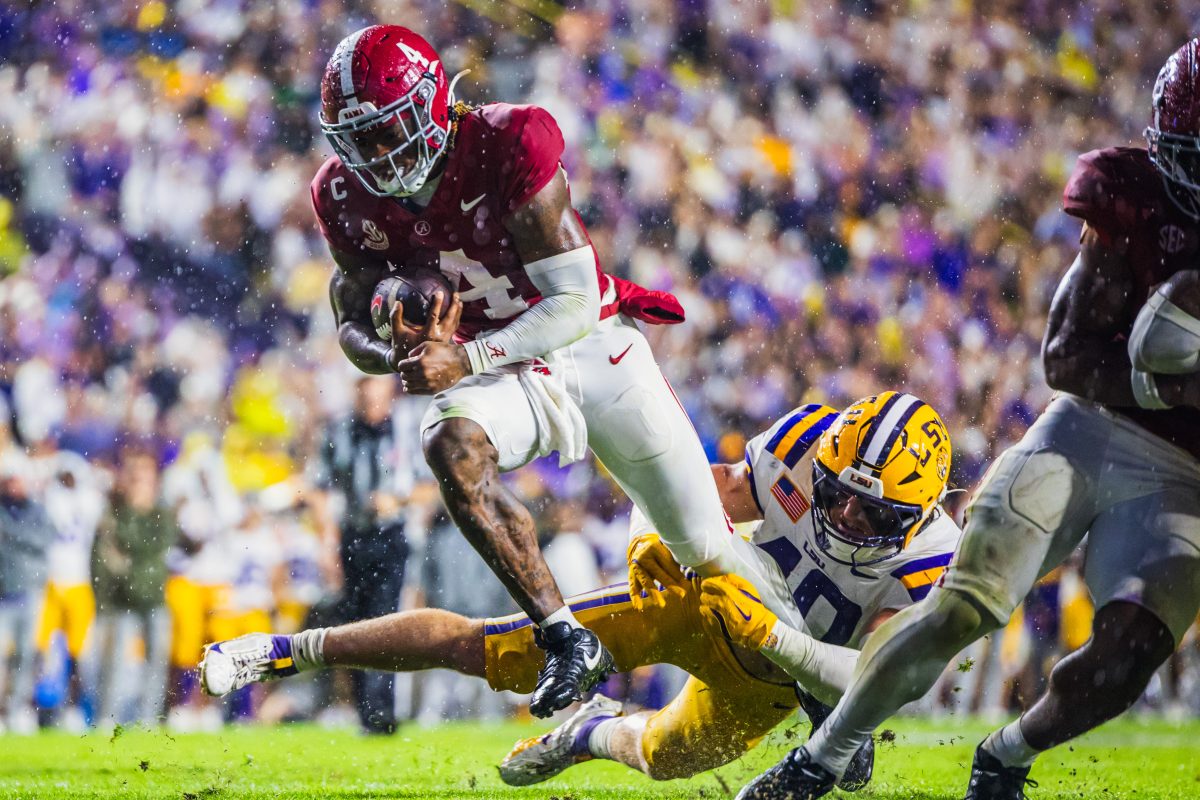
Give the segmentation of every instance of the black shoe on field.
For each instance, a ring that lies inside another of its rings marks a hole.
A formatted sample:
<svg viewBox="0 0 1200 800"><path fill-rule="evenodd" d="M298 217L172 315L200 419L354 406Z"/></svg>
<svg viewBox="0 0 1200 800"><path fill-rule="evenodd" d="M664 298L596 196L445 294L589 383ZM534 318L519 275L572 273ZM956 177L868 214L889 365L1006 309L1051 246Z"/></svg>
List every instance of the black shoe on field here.
<svg viewBox="0 0 1200 800"><path fill-rule="evenodd" d="M964 800L1027 800L1024 790L1026 786L1037 788L1037 782L1028 778L1031 767L1007 767L985 750L981 744L976 749L969 783Z"/></svg>
<svg viewBox="0 0 1200 800"><path fill-rule="evenodd" d="M838 788L851 792L857 792L866 786L872 778L875 749L873 739L868 739L856 752L837 784ZM802 709L808 717L811 723L810 738L829 716L833 709L802 689L797 688L797 694Z"/></svg>
<svg viewBox="0 0 1200 800"><path fill-rule="evenodd" d="M611 655L591 630L584 628L573 628L568 622L559 622L544 630L536 625L534 631L535 643L546 652L546 661L538 676L538 682L530 702L530 712L537 717L548 717L556 711L582 699L582 694L604 680L616 669Z"/></svg>
<svg viewBox="0 0 1200 800"><path fill-rule="evenodd" d="M834 787L836 781L834 775L820 765L813 762L802 746L791 751L776 765L759 776L741 790L735 800L815 800L828 794Z"/></svg>

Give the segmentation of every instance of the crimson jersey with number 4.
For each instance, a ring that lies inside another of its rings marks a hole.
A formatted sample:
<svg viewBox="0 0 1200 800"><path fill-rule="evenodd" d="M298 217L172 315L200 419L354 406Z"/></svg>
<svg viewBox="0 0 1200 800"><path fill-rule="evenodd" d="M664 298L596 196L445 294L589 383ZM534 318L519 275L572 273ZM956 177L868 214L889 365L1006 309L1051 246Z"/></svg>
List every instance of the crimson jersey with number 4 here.
<svg viewBox="0 0 1200 800"><path fill-rule="evenodd" d="M553 116L539 107L496 103L479 107L461 118L437 188L425 210L368 192L335 156L327 160L311 183L312 200L321 231L333 249L354 257L384 261L398 274L421 267L443 270L465 303L459 337L472 338L482 331L499 329L542 298L530 280L504 221L548 184L559 168L564 141ZM461 251L473 264L440 266L440 252ZM601 296L615 301L611 281L596 262ZM616 312L615 302L602 308L602 318Z"/></svg>
<svg viewBox="0 0 1200 800"><path fill-rule="evenodd" d="M1200 225L1175 205L1168 194L1162 176L1149 159L1146 149L1117 147L1089 152L1080 157L1064 191L1064 211L1083 220L1111 245L1125 248L1125 258L1119 267L1121 283L1131 283L1134 291L1127 299L1123 310L1122 335L1127 337L1138 313L1155 288L1178 271L1197 268L1200 255ZM1200 410L1182 407L1163 411L1128 408L1115 409L1153 433L1200 458Z"/></svg>

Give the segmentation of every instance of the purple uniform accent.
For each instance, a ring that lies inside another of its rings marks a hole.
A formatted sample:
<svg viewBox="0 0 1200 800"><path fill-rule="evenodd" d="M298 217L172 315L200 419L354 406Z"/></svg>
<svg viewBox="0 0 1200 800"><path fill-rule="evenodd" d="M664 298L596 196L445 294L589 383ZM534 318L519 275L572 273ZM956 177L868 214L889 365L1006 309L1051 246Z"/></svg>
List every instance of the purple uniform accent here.
<svg viewBox="0 0 1200 800"><path fill-rule="evenodd" d="M953 557L953 553L943 553L909 562L903 565L891 572L892 576L898 579L911 574L935 568L948 566Z"/></svg>
<svg viewBox="0 0 1200 800"><path fill-rule="evenodd" d="M276 660L288 658L292 658L292 654L291 639L290 635L272 635L272 649L270 655L271 660Z"/></svg>
<svg viewBox="0 0 1200 800"><path fill-rule="evenodd" d="M592 732L601 722L613 718L613 715L598 716L591 719L584 723L576 734L572 746L572 755L585 755L590 754L590 750L588 741Z"/></svg>
<svg viewBox="0 0 1200 800"><path fill-rule="evenodd" d="M604 606L630 602L630 596L627 592L573 602L568 605L572 612L576 612ZM485 636L503 634L532 625L532 620L525 616L521 616L504 623L485 624ZM615 584L598 591L609 589L617 589L625 584Z"/></svg>
<svg viewBox="0 0 1200 800"><path fill-rule="evenodd" d="M270 659L273 661L284 659L293 659L293 663L287 666L274 670L275 674L285 677L297 674L299 670L294 663L294 658L292 652L291 635L272 635L272 649L270 653Z"/></svg>

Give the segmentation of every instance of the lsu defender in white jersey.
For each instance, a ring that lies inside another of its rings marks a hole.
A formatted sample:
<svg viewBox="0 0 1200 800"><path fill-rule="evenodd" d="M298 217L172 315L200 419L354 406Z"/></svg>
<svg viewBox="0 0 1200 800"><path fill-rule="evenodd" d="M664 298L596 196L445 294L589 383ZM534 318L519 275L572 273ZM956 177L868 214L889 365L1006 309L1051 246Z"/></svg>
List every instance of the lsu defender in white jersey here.
<svg viewBox="0 0 1200 800"><path fill-rule="evenodd" d="M603 720L620 706L599 695L555 731L519 742L500 767L501 777L514 786L541 781L590 756L620 760L657 778L681 777L725 763L754 746L799 702L816 729L850 683L864 637L891 615L923 599L944 572L959 539L961 530L939 504L946 492L952 450L946 428L933 408L910 394L887 392L858 401L840 414L823 404L799 407L749 442L745 462L712 467L724 506L734 523L756 523L749 540L735 539L741 559L758 565L757 586L735 574L681 583L676 565L643 516L635 512L631 530L629 595L584 598L576 607L614 654L621 668L661 660L682 665L692 676L678 696L662 710ZM519 618L505 618L484 627L489 663L520 662ZM861 747L839 784L850 791L870 781L874 751L869 743ZM797 684L782 684L796 698L791 704L778 695L780 685L753 673L754 650L779 666ZM723 668L730 642L748 652ZM632 746L614 748L611 742L625 735Z"/></svg>
<svg viewBox="0 0 1200 800"><path fill-rule="evenodd" d="M774 563L808 632L821 642L858 648L879 610L900 609L925 596L947 567L962 531L939 505L949 470L949 437L933 409L912 395L889 392L857 403L843 413L819 404L800 406L747 444L745 462L751 491L763 519L752 535L752 543ZM830 517L829 505L857 495L863 519L877 532L874 538L840 528ZM883 497L884 483L890 486L899 497ZM814 505L814 481L824 502Z"/></svg>
<svg viewBox="0 0 1200 800"><path fill-rule="evenodd" d="M771 582L770 591L735 575L688 579L649 522L635 523L628 553L631 580L568 599L570 610L602 640L623 672L654 663L672 663L690 673L682 690L662 709L621 715L620 704L598 695L552 732L520 741L499 768L502 779L513 786L540 782L590 757L618 760L659 780L684 777L731 762L752 748L801 705L816 726L848 686L865 632L894 612L921 599L941 573L957 540L957 529L940 508L950 465L950 443L934 409L910 395L889 392L857 402L840 415L823 405L799 408L751 442L748 461L712 466L725 510L733 522L758 524L750 540L732 537L742 556ZM535 624L524 614L477 620L434 609L423 609L347 626L282 635L256 634L210 644L199 672L208 693L225 694L247 684L325 666L417 670L441 666L484 677L494 690L531 691L545 657L534 641ZM843 774L843 788L861 788L870 778L873 752L869 743L860 750L857 770Z"/></svg>

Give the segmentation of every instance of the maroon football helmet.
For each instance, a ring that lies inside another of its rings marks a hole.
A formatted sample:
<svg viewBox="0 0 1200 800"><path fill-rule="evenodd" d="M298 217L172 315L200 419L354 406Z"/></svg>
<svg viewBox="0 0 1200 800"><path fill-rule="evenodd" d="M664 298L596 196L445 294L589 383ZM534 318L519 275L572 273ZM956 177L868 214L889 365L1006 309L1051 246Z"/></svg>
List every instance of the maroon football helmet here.
<svg viewBox="0 0 1200 800"><path fill-rule="evenodd" d="M320 125L344 165L376 196L411 196L425 184L439 156L444 152L450 135L452 91L439 57L427 41L404 26L376 25L359 30L343 39L328 62L322 79Z"/></svg>
<svg viewBox="0 0 1200 800"><path fill-rule="evenodd" d="M1150 159L1166 179L1170 196L1180 208L1194 218L1200 219L1200 39L1192 39L1170 56L1158 75L1152 94L1152 122L1145 130Z"/></svg>

